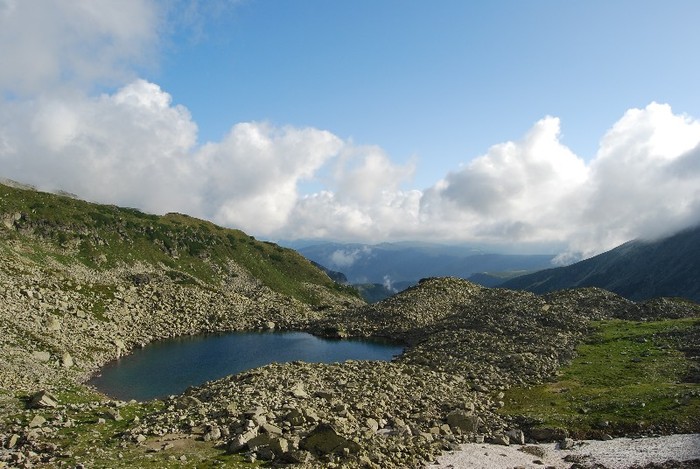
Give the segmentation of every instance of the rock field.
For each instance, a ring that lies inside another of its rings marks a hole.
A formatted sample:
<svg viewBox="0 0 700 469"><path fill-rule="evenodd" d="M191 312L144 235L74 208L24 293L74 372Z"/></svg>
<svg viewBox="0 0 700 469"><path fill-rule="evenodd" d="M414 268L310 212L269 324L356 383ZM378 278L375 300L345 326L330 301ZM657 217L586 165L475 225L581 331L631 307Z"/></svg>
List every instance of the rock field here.
<svg viewBox="0 0 700 469"><path fill-rule="evenodd" d="M313 467L421 467L462 443L524 441L534 435L498 414L504 390L511 386L536 384L552 376L575 355L575 347L590 331L590 321L605 318L646 319L699 316L700 306L688 302L666 299L637 304L600 289L567 290L542 296L500 289L487 289L454 277L425 279L419 285L377 304L368 305L348 297L327 293L322 303L313 307L265 287L244 269L232 263L221 286L179 283L151 264L96 270L74 263L32 258L14 238L0 243L0 418L0 467L55 466L65 457L59 444L47 442L61 428L74 425L66 411L108 405L104 419L119 420L123 402L64 403L59 396L65 389L81 385L105 363L155 340L182 335L239 330L276 329L306 331L330 337L382 337L406 344L405 353L391 362L349 361L330 365L301 363L273 364L205 384L164 400L162 409L129 421L120 437L124 446L144 445L156 438L172 435L205 441L229 453L241 453L250 461L259 460ZM540 433L539 439L554 440L566 437L566 432L551 428L549 434ZM26 403L17 396L33 396ZM26 420L6 417L23 414Z"/></svg>

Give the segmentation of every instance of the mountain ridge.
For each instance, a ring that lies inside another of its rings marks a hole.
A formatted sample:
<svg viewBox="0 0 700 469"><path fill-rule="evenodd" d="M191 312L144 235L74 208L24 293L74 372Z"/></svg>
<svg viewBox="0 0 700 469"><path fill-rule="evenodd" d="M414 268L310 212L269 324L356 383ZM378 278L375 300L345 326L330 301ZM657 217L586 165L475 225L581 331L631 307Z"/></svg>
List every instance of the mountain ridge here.
<svg viewBox="0 0 700 469"><path fill-rule="evenodd" d="M678 296L700 302L700 225L683 230L670 236L657 240L633 240L593 257L568 266L549 269L513 278L498 285L498 287L527 290L536 293L545 293L565 288L598 287L611 291L633 300L644 300L656 297L669 296Z"/></svg>
<svg viewBox="0 0 700 469"><path fill-rule="evenodd" d="M419 279L440 276L451 276L465 278L479 272L531 271L549 267L555 255L545 254L532 255L526 254L503 254L486 252L467 246L459 246L428 243L410 243L406 242L373 244L329 242L299 247L298 252L313 261L335 271L343 272L351 283L355 284L407 282L414 285Z"/></svg>

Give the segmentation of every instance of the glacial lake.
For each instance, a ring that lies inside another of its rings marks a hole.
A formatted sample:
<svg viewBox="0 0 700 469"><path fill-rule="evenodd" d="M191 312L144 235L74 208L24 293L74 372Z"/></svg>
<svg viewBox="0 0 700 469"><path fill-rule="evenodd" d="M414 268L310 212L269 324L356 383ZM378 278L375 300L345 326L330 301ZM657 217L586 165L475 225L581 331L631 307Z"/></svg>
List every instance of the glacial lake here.
<svg viewBox="0 0 700 469"><path fill-rule="evenodd" d="M108 396L122 400L134 399L143 401L181 393L189 387L268 364L297 361L323 363L333 363L348 360L380 360L387 361L402 353L404 347L379 341L326 339L300 332L235 332L218 335L205 335L182 337L152 343L104 366L88 383Z"/></svg>

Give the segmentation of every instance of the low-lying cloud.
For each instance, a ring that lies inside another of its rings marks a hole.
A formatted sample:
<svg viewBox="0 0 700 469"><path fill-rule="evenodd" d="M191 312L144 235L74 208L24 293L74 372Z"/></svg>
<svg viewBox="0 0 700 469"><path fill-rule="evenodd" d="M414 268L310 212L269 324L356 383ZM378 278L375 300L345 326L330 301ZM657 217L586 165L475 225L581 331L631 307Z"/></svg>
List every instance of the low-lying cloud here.
<svg viewBox="0 0 700 469"><path fill-rule="evenodd" d="M353 249L338 249L331 254L329 259L331 267L336 268L346 268L350 267L361 258L371 256L372 252L371 248L367 246L362 246L361 248Z"/></svg>

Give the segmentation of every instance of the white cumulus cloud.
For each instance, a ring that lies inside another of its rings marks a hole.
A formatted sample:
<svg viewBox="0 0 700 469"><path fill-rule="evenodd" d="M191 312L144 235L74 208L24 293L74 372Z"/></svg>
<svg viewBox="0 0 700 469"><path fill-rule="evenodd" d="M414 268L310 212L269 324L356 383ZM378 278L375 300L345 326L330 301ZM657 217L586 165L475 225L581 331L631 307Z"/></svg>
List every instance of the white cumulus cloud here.
<svg viewBox="0 0 700 469"><path fill-rule="evenodd" d="M590 176L584 193L585 205L578 221L580 230L571 234L572 249L589 255L614 246L633 238L655 238L669 234L700 222L700 122L687 116L674 114L669 105L652 103L643 109L631 109L608 131L601 141L598 153L590 165Z"/></svg>
<svg viewBox="0 0 700 469"><path fill-rule="evenodd" d="M266 124L254 123L242 123L234 126L222 142L206 144L197 154L201 170L208 181L202 192L208 206L204 210L216 221L227 225L240 226L259 233L268 233L283 228L288 222L288 217L299 199L298 186L301 181L309 178L328 160L337 155L343 144L341 140L329 132L309 128L299 129L289 127L278 129Z"/></svg>
<svg viewBox="0 0 700 469"><path fill-rule="evenodd" d="M560 142L560 123L558 118L548 117L536 123L523 139L494 145L486 154L473 160L460 169L449 174L426 192L422 200L422 215L442 229L444 238L454 237L458 233L468 233L472 238L488 241L510 240L524 242L537 241L543 238L553 241L559 241L568 234L566 227L574 221L576 207L580 202L577 198L588 177L589 170L584 161Z"/></svg>
<svg viewBox="0 0 700 469"><path fill-rule="evenodd" d="M5 103L0 110L0 160L7 176L45 188L61 188L75 192L91 200L120 203L160 212L168 209L197 210L196 193L187 188L199 186L201 178L194 165L191 153L196 142L197 128L185 107L172 105L168 94L152 83L138 80L110 95L87 97L76 93L27 101Z"/></svg>
<svg viewBox="0 0 700 469"><path fill-rule="evenodd" d="M0 55L2 62L0 69L0 90L23 94L42 93L51 88L64 86L68 83L91 87L95 82L110 84L120 83L125 77L133 77L133 63L145 64L152 55L158 40L159 13L155 3L147 0L92 0L86 1L64 0L0 0Z"/></svg>

